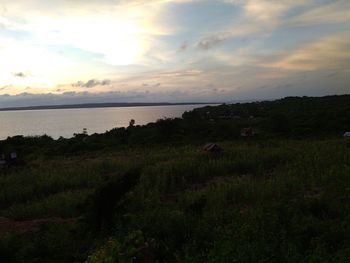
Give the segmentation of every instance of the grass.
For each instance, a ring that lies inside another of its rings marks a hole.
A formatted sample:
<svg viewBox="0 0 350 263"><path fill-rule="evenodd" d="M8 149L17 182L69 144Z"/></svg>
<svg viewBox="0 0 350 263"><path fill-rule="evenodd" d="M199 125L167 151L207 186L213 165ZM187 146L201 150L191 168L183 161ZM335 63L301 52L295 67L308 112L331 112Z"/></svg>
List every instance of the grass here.
<svg viewBox="0 0 350 263"><path fill-rule="evenodd" d="M19 256L10 260L32 262L34 253L38 258L52 250L51 260L58 259L68 262L85 261L88 257L88 262L110 262L151 259L165 262L346 262L350 255L350 244L347 238L350 234L350 141L341 139L315 140L288 140L277 139L262 141L229 141L218 143L225 150L219 155L210 155L202 153L197 146L188 146L141 148L110 152L104 152L67 158L61 157L44 158L39 156L33 158L28 166L22 169L8 171L0 177L1 190L0 194L1 216L22 221L50 217L84 217L83 209L97 190L108 183L104 178L118 178L131 168L137 166L141 167L141 176L137 186L124 196L121 203L114 206L114 217L112 226L96 235L82 229L83 223L74 226L49 226L38 233L33 233L34 237L56 235L59 240L61 235L67 242L56 240L62 247L55 250L50 244L40 248L39 241L30 246L25 240L26 235L13 233L1 242L0 251L16 250ZM74 253L65 246L72 246L76 248ZM76 241L77 236L85 242Z"/></svg>
<svg viewBox="0 0 350 263"><path fill-rule="evenodd" d="M76 191L68 191L62 192L45 197L45 198L25 203L16 204L9 207L4 214L4 217L16 220L27 220L39 218L56 217L61 217L65 218L70 217L75 217L79 216L79 205L83 204L86 199L93 191L92 189L84 189Z"/></svg>

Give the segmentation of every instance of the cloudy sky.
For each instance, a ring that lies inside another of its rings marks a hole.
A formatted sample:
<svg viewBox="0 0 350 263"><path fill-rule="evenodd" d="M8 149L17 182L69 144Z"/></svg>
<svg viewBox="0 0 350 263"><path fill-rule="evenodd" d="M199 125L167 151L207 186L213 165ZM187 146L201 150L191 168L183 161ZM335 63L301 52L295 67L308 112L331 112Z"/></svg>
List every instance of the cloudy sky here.
<svg viewBox="0 0 350 263"><path fill-rule="evenodd" d="M147 102L226 101L279 98L286 96L314 96L350 93L350 0L130 0L0 0L0 107L95 102Z"/></svg>

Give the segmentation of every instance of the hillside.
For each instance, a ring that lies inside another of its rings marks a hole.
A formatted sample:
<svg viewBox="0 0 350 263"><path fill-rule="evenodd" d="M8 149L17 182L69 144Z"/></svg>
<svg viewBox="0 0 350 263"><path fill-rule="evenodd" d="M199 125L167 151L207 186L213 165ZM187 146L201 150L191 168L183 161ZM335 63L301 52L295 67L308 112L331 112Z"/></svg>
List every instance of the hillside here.
<svg viewBox="0 0 350 263"><path fill-rule="evenodd" d="M34 137L16 136L0 142L1 151L5 153L16 151L21 162L6 165L0 171L0 262L7 262L262 262L347 262L350 255L350 176L350 139L342 137L343 132L350 129L350 95L317 98L295 97L274 101L204 107L184 114L182 119L164 119L148 125L114 129L104 134L76 134L74 138L54 140L48 136ZM223 149L215 153L202 151L202 146L209 141L215 142ZM248 127L256 132L250 139L240 137L241 129Z"/></svg>
<svg viewBox="0 0 350 263"><path fill-rule="evenodd" d="M291 138L295 139L341 137L345 131L350 130L350 94L340 96L312 97L290 97L279 100L247 103L227 104L197 108L190 112L185 112L181 118L169 119L161 119L156 122L141 126L135 125L124 128L115 128L102 134L93 134L89 136L83 133L77 134L71 139L62 138L54 140L48 136L32 137L15 136L0 142L0 150L9 151L14 148L24 154L37 150L47 155L74 154L93 151L122 149L130 147L151 146L155 144L182 145L192 144L199 145L209 141L232 140L240 140L242 128L252 127L258 139L279 138Z"/></svg>

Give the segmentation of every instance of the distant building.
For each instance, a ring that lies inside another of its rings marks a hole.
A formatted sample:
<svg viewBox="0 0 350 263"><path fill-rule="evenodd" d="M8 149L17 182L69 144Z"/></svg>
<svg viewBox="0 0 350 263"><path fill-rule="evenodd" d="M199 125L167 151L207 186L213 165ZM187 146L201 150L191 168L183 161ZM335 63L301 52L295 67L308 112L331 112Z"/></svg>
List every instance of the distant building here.
<svg viewBox="0 0 350 263"><path fill-rule="evenodd" d="M17 158L17 153L15 152L11 152L10 155L10 159L12 160L16 160Z"/></svg>
<svg viewBox="0 0 350 263"><path fill-rule="evenodd" d="M227 115L220 115L219 118L222 119L231 119L231 116Z"/></svg>
<svg viewBox="0 0 350 263"><path fill-rule="evenodd" d="M243 128L241 131L241 136L247 138L253 137L254 135L254 133L253 128L249 127L247 128Z"/></svg>
<svg viewBox="0 0 350 263"><path fill-rule="evenodd" d="M17 153L18 152L13 151L9 153L0 153L0 167L2 168L14 166L23 166L25 165L25 161L20 158L19 157Z"/></svg>
<svg viewBox="0 0 350 263"><path fill-rule="evenodd" d="M1 153L3 154L0 154L0 167L4 167L6 163L5 154Z"/></svg>
<svg viewBox="0 0 350 263"><path fill-rule="evenodd" d="M222 151L222 148L216 144L214 143L207 143L207 145L206 143L202 149L204 152L211 153L218 153Z"/></svg>
<svg viewBox="0 0 350 263"><path fill-rule="evenodd" d="M348 131L344 133L343 136L344 137L350 137L350 131Z"/></svg>

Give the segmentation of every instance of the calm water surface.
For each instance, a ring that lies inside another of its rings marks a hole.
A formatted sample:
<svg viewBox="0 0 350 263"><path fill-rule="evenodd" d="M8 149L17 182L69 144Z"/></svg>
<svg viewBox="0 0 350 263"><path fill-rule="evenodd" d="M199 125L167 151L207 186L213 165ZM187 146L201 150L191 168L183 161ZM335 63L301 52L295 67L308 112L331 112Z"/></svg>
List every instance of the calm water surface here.
<svg viewBox="0 0 350 263"><path fill-rule="evenodd" d="M102 133L116 127L126 127L131 119L135 120L137 125L141 125L156 121L158 119L165 117L180 117L185 112L205 105L177 105L175 106L157 106L137 107L103 108L66 109L33 110L21 111L6 111L0 112L0 139L4 139L9 136L20 135L41 135L46 134L54 138L58 138L62 136L67 138L72 137L74 133L81 133L85 127L89 134L95 133Z"/></svg>

